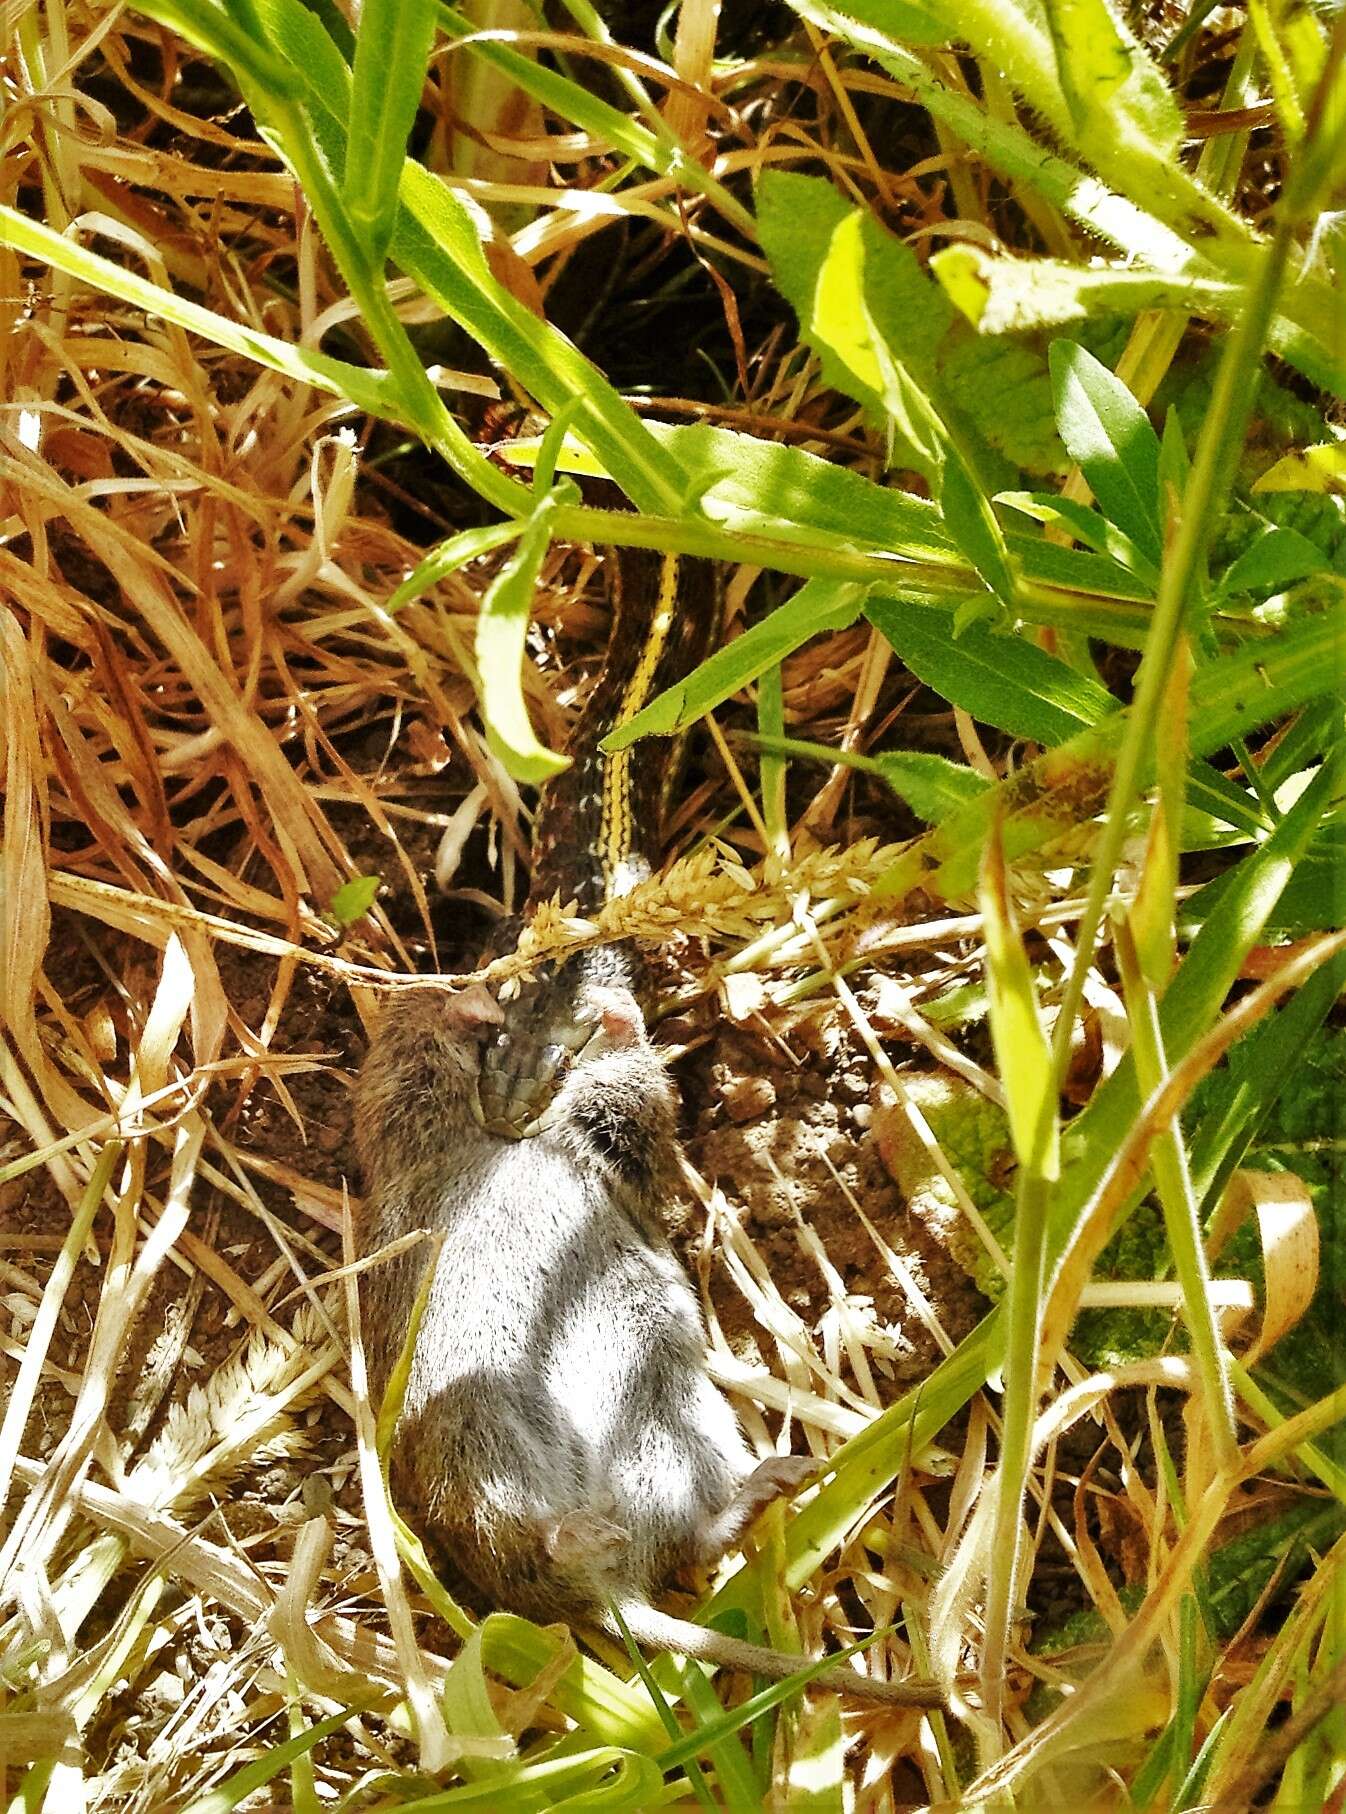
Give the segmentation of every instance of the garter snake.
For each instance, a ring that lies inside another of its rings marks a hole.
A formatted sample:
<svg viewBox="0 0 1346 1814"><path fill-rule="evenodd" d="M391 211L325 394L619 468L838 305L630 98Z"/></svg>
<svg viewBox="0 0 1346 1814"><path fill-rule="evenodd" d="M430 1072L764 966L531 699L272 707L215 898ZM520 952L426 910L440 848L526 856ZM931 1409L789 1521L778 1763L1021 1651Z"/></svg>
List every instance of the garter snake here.
<svg viewBox="0 0 1346 1814"><path fill-rule="evenodd" d="M667 552L627 548L610 551L606 565L613 616L607 655L566 746L571 765L545 787L534 825L532 875L524 920L546 900L574 901L587 916L650 874L656 858L662 784L669 767L666 742L650 738L609 754L599 746L610 731L629 722L649 701L687 674L709 649L719 614L718 570L712 562ZM593 1030L574 1013L575 995L585 980L635 982L639 967L628 948L596 947L561 965L549 966L506 1004L506 1021L484 1056L480 1088L483 1124L504 1137L518 1138L534 1131L570 1056L584 1045Z"/></svg>

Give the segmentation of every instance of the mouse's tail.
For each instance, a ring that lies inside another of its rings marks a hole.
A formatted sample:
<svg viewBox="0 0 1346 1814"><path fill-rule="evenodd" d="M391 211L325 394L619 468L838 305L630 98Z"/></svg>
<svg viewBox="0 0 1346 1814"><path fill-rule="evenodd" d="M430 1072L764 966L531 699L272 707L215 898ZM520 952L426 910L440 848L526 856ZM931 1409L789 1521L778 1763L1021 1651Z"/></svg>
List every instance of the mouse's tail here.
<svg viewBox="0 0 1346 1814"><path fill-rule="evenodd" d="M814 1664L818 1659L780 1651L741 1640L661 1612L642 1601L629 1600L617 1604L622 1622L637 1644L779 1681L789 1679ZM941 1709L947 1706L947 1696L937 1683L913 1679L898 1683L879 1681L860 1675L841 1663L812 1678L819 1686L869 1702L891 1706ZM613 1636L621 1637L618 1624L610 1615L604 1622Z"/></svg>

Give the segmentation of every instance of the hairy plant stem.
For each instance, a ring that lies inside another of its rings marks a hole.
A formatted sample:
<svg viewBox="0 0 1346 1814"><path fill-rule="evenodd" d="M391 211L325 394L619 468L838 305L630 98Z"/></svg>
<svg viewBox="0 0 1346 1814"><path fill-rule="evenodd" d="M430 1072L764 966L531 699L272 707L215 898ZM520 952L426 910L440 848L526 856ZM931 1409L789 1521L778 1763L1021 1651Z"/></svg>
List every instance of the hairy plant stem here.
<svg viewBox="0 0 1346 1814"><path fill-rule="evenodd" d="M1210 1274L1203 1243L1198 1205L1179 1125L1173 1119L1157 1136L1150 1156L1163 1212L1167 1237L1184 1302L1184 1314L1201 1383L1217 1469L1230 1470L1237 1464L1238 1444L1228 1357L1221 1340L1210 1293ZM1146 1098L1162 1087L1169 1074L1155 997L1143 973L1129 921L1119 913L1113 923L1113 937L1132 1032L1137 1081Z"/></svg>

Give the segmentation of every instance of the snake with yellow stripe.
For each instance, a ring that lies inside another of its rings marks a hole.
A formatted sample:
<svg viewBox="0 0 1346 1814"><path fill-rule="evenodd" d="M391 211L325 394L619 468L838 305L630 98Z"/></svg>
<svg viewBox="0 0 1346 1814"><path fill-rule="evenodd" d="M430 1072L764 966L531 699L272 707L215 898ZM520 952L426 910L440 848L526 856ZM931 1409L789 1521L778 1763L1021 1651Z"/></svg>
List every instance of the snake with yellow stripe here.
<svg viewBox="0 0 1346 1814"><path fill-rule="evenodd" d="M621 751L605 754L600 745L609 732L629 722L651 699L686 676L708 650L718 617L718 572L713 563L673 553L623 547L609 551L606 566L613 624L604 666L587 697L567 744L568 767L545 788L534 825L531 880L524 921L545 901L573 902L587 916L649 875L656 861L663 783L668 770L668 743L646 738ZM547 965L504 1004L507 1018L484 1054L480 1091L483 1124L490 1130L512 1139L535 1132L566 1066L592 1032L574 1013L575 998L594 980L638 986L641 967L634 951L625 945L589 948L562 965Z"/></svg>

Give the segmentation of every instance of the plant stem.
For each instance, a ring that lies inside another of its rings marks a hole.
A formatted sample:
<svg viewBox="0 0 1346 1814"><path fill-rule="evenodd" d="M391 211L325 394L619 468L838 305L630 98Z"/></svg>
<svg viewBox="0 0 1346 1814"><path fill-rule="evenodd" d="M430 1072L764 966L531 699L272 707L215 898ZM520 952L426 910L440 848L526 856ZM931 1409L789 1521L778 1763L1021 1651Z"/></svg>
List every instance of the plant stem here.
<svg viewBox="0 0 1346 1814"><path fill-rule="evenodd" d="M1173 1119L1157 1136L1151 1149L1151 1161L1164 1216L1167 1237L1184 1302L1184 1314L1203 1391L1218 1471L1232 1470L1238 1463L1238 1444L1228 1358L1220 1338L1210 1294L1210 1276L1200 1226L1199 1208L1178 1123ZM1166 1082L1169 1073L1154 993L1144 977L1129 921L1119 914L1113 922L1113 942L1123 980L1138 1086L1147 1099ZM1192 1481L1188 1482L1188 1497L1195 1497Z"/></svg>

